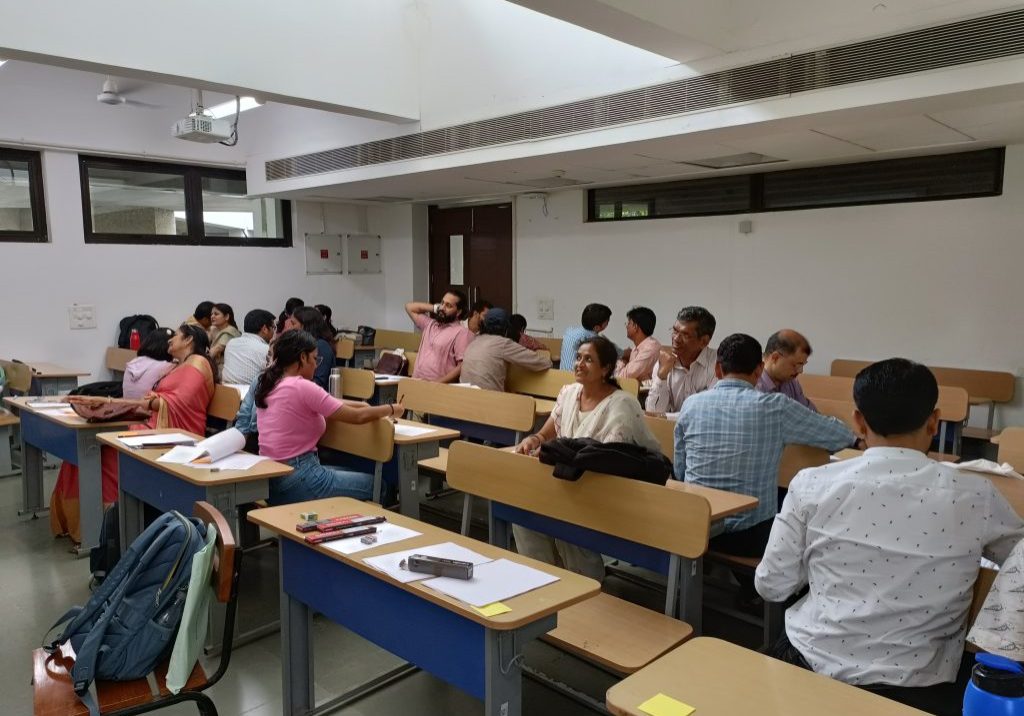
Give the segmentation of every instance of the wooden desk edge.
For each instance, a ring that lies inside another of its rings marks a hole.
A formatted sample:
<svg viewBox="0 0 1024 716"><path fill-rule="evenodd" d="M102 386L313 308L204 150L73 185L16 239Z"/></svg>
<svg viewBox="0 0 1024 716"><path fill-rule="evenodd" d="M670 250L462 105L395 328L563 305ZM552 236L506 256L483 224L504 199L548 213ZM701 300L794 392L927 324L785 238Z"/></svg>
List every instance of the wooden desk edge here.
<svg viewBox="0 0 1024 716"><path fill-rule="evenodd" d="M75 423L67 420L73 416L56 414L51 411L33 407L27 405L28 401L40 399L40 396L9 396L4 398L4 402L8 405L33 414L63 427L74 430L127 427L138 422L137 420L129 421L119 421L89 422L75 415Z"/></svg>
<svg viewBox="0 0 1024 716"><path fill-rule="evenodd" d="M558 577L564 586L567 574L573 581L581 581L581 586L589 582L588 589L573 596L524 615L521 607L517 610L517 601L544 589L558 584L558 581L502 601L512 610L493 617L485 617L475 607L424 586L422 580L406 583L400 582L365 563L366 558L409 549L406 539L360 552L355 555L344 555L320 545L309 545L304 540L304 535L294 530L282 528L265 519L265 513L278 508L271 507L253 510L248 513L248 520L279 535L361 571L453 611L489 628L503 631L514 630L597 595L602 589L597 581L489 544L453 533L437 537L441 541L451 541L489 556L494 551L501 553L498 558L512 556L520 563ZM442 529L389 511L372 503L361 503L351 498L339 498L353 501L366 514L386 514L389 522L415 529L423 536L422 526L442 531Z"/></svg>

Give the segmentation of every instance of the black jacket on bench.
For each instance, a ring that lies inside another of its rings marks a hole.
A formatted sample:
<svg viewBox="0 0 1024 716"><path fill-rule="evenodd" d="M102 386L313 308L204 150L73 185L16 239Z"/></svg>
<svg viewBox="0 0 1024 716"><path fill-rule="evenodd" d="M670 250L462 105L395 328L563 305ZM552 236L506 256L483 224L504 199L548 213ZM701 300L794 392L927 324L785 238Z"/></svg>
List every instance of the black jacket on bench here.
<svg viewBox="0 0 1024 716"><path fill-rule="evenodd" d="M553 476L570 481L578 480L585 470L594 471L663 485L672 474L672 463L662 453L656 453L636 444L620 442L603 443L589 438L558 438L541 444L539 458L542 463L554 465Z"/></svg>

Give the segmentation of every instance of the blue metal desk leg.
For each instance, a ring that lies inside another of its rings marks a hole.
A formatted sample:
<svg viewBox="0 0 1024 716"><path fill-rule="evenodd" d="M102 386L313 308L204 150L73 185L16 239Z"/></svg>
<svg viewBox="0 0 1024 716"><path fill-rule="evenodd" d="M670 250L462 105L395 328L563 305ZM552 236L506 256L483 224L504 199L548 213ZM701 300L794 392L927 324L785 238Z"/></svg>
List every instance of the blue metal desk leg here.
<svg viewBox="0 0 1024 716"><path fill-rule="evenodd" d="M679 558L678 578L680 619L690 624L694 631L694 636L700 636L702 632L702 617L703 565L702 558L691 559ZM673 582L670 572L669 585Z"/></svg>
<svg viewBox="0 0 1024 716"><path fill-rule="evenodd" d="M395 445L395 458L398 462L400 507L401 514L415 519L420 518L420 505L431 486L431 478L420 479L418 461L426 458L435 457L439 454L439 444L435 441L423 443L400 445Z"/></svg>
<svg viewBox="0 0 1024 716"><path fill-rule="evenodd" d="M283 579L280 579L280 617L282 680L282 697L283 715L288 716L300 716L311 711L315 705L314 688L310 609L303 603L286 592ZM279 565L280 574L285 574L284 550L280 550Z"/></svg>
<svg viewBox="0 0 1024 716"><path fill-rule="evenodd" d="M21 447L22 459L22 490L23 494L22 509L18 512L19 516L29 514L36 518L38 513L46 511L43 501L43 454L39 448L26 442L22 431Z"/></svg>
<svg viewBox="0 0 1024 716"><path fill-rule="evenodd" d="M0 477L6 477L17 473L13 466L11 450L11 441L13 434L13 426L7 425L0 428Z"/></svg>
<svg viewBox="0 0 1024 716"><path fill-rule="evenodd" d="M99 535L103 518L102 473L101 448L89 430L78 430L76 434L79 475L79 502L81 533L81 545L75 550L78 557L88 556L92 547L99 544Z"/></svg>
<svg viewBox="0 0 1024 716"><path fill-rule="evenodd" d="M119 538L121 553L124 554L131 543L145 529L144 518L144 503L137 497L119 489L118 497L119 511L118 517L119 521Z"/></svg>

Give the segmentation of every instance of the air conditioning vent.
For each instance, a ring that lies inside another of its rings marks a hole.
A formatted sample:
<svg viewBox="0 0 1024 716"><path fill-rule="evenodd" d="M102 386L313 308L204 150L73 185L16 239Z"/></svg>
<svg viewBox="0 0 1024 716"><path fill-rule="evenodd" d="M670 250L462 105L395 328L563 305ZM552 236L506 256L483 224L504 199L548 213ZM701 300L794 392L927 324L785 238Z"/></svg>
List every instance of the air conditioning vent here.
<svg viewBox="0 0 1024 716"><path fill-rule="evenodd" d="M791 56L704 75L500 117L265 162L265 175L268 182L484 147L544 138L747 102L1006 57L1024 53L1024 9L1002 13Z"/></svg>

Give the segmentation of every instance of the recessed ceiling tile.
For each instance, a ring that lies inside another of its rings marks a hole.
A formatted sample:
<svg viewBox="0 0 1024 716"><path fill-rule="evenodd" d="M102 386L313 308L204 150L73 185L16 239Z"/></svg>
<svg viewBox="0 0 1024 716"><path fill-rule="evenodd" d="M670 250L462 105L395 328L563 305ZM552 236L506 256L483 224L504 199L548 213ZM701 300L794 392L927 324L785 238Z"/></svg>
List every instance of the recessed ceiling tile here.
<svg viewBox="0 0 1024 716"><path fill-rule="evenodd" d="M840 124L816 126L812 129L829 136L878 151L897 150L970 141L972 137L923 115L875 119L854 124Z"/></svg>
<svg viewBox="0 0 1024 716"><path fill-rule="evenodd" d="M781 158L791 161L816 161L872 153L867 149L845 141L807 130L802 131L756 136L745 139L730 141L729 144L737 150L753 152Z"/></svg>

